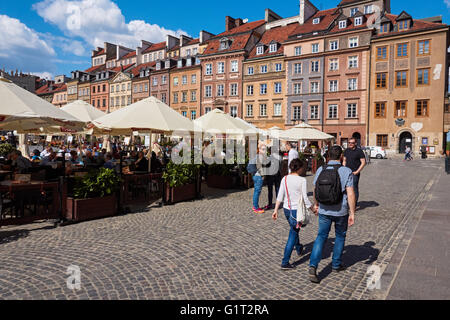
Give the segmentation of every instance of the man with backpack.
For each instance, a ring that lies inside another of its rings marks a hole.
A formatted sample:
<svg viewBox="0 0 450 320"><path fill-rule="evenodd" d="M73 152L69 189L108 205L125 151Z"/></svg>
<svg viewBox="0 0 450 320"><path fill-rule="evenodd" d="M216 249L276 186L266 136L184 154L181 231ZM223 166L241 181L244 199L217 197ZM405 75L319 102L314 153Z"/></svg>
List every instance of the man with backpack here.
<svg viewBox="0 0 450 320"><path fill-rule="evenodd" d="M317 268L319 263L322 258L322 252L324 245L328 238L332 223L334 222L336 235L332 260L332 268L333 272L338 272L343 271L347 268L342 264L341 258L345 243L345 240L348 227L353 225L355 220L355 210L356 204L355 193L353 187L353 182L354 176L352 170L341 165L342 157L342 150L340 146L332 146L329 151L329 160L328 164L318 169L313 183L315 187L314 192L314 198L316 201L314 213L319 216L319 226L318 235L315 241L311 255L310 262L309 277L311 282L316 283L320 282L317 276Z"/></svg>
<svg viewBox="0 0 450 320"><path fill-rule="evenodd" d="M253 176L254 187L253 202L253 206L252 211L258 214L262 214L266 211L264 209L260 208L259 203L259 198L263 187L264 181L263 179L265 171L263 165L267 165L269 162L267 155L267 149L266 145L262 144L258 148L258 153L255 159L249 161L249 163L247 167L247 171Z"/></svg>

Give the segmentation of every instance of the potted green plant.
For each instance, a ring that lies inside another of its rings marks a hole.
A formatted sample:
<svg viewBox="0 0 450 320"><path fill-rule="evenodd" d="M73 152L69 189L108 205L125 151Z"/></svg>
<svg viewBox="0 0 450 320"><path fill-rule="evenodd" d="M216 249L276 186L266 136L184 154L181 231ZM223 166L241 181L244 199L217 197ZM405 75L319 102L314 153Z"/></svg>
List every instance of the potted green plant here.
<svg viewBox="0 0 450 320"><path fill-rule="evenodd" d="M200 165L192 164L176 164L172 162L169 162L162 177L165 184L164 192L166 193L166 199L168 203L175 203L195 199L198 191L196 183L199 179Z"/></svg>
<svg viewBox="0 0 450 320"><path fill-rule="evenodd" d="M98 169L100 170L93 171L83 177L77 178L74 187L73 197L67 197L67 208L66 219L74 221L82 221L115 215L117 211L117 207L116 194L120 187L121 179L115 174L114 170L103 168Z"/></svg>
<svg viewBox="0 0 450 320"><path fill-rule="evenodd" d="M10 153L15 150L16 150L12 145L7 143L2 143L4 144L0 144L0 156L5 157Z"/></svg>

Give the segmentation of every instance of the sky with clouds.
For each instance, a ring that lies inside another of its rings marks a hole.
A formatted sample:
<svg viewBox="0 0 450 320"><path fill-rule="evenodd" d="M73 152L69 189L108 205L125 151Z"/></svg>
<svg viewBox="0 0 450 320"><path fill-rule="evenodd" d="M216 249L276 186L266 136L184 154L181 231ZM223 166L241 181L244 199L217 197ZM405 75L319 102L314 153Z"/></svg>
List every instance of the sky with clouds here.
<svg viewBox="0 0 450 320"><path fill-rule="evenodd" d="M22 0L18 1L0 1L0 68L10 70L17 69L50 78L62 74L69 75L72 70L89 68L91 50L107 41L124 45L133 48L140 44L140 40L155 42L164 41L167 34L178 36L182 34L197 37L200 30L205 30L216 34L223 31L226 15L254 20L264 19L264 8L270 8L283 17L295 16L298 12L298 0L275 1L271 0L229 0L225 2L198 0L191 2L176 0L167 1L141 0ZM397 14L404 10L411 14L414 18L421 18L442 15L445 23L450 23L450 0L432 0L433 6L423 6L423 0L391 0L392 13ZM328 9L336 6L340 0L311 0L320 9Z"/></svg>

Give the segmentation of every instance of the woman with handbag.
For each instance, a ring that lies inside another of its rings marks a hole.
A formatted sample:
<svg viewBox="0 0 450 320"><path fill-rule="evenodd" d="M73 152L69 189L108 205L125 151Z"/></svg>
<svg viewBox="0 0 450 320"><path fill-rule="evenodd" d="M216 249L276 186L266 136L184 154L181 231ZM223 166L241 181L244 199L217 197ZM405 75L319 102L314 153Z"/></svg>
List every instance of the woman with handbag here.
<svg viewBox="0 0 450 320"><path fill-rule="evenodd" d="M295 268L289 262L293 249L295 248L299 256L302 254L303 248L299 240L299 233L300 229L308 224L310 219L309 210L313 210L313 206L308 198L307 193L307 186L306 179L301 176L305 169L305 165L303 161L298 159L291 160L289 167L291 173L283 178L281 182L278 195L275 209L272 218L277 221L278 215L278 210L282 202L285 215L290 227L289 237L285 249L281 267L284 271Z"/></svg>

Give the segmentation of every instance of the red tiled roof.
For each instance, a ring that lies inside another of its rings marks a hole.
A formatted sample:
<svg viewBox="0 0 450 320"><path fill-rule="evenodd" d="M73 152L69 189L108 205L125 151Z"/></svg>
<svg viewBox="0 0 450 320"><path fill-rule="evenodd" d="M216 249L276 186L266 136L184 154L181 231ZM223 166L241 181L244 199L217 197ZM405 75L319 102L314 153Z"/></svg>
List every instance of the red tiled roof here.
<svg viewBox="0 0 450 320"><path fill-rule="evenodd" d="M336 8L332 8L327 10L319 11L309 19L305 23L301 25L297 25L295 29L290 35L291 40L295 39L295 35L306 34L322 31L328 30L331 25L336 18L341 14ZM313 24L313 20L316 18L320 18L320 22L317 24Z"/></svg>
<svg viewBox="0 0 450 320"><path fill-rule="evenodd" d="M152 61L154 62L150 62L142 64L141 64L131 70L131 72L135 78L137 76L140 74L140 70L143 68L150 67L154 67L156 65L156 61Z"/></svg>
<svg viewBox="0 0 450 320"><path fill-rule="evenodd" d="M295 30L298 25L297 23L293 23L286 26L273 28L266 31L261 38L258 44L263 44L266 46L264 54L257 55L256 52L257 51L256 46L250 53L249 58L256 58L269 56L281 54L283 53L283 47L282 43L286 40L293 30ZM278 51L269 53L269 44L273 41L279 43Z"/></svg>
<svg viewBox="0 0 450 320"><path fill-rule="evenodd" d="M134 52L131 52L127 54L120 59L123 59L132 58L132 57L136 56L136 51L132 51Z"/></svg>
<svg viewBox="0 0 450 320"><path fill-rule="evenodd" d="M167 51L170 52L175 51L181 48L179 47L181 46L177 45L173 47L169 50Z"/></svg>
<svg viewBox="0 0 450 320"><path fill-rule="evenodd" d="M203 53L203 55L215 54L219 53L223 53L231 51L243 50L247 44L252 34L250 33L246 33L248 34L243 34L235 36L228 36L228 38L232 40L232 43L229 49L225 50L220 50L219 52L220 43L220 39L209 40L209 42L208 46Z"/></svg>
<svg viewBox="0 0 450 320"><path fill-rule="evenodd" d="M106 66L104 63L103 65L95 66L92 67L85 70L84 72L89 73L98 71L103 70Z"/></svg>
<svg viewBox="0 0 450 320"><path fill-rule="evenodd" d="M148 48L146 49L142 52L143 54L146 53L163 49L166 47L166 42L159 42L161 43L153 44Z"/></svg>
<svg viewBox="0 0 450 320"><path fill-rule="evenodd" d="M186 46L192 45L200 43L200 39L198 38L196 39L194 39L190 41L190 42L185 45Z"/></svg>
<svg viewBox="0 0 450 320"><path fill-rule="evenodd" d="M347 19L348 23L347 22L347 27L345 28L340 29L338 24L337 23L334 27L333 26L329 32L330 34L333 33L348 31L367 28L367 23L371 16L376 15L374 14L370 14L368 15L364 15L364 17L362 25L356 26L354 24L354 18L349 18Z"/></svg>
<svg viewBox="0 0 450 320"><path fill-rule="evenodd" d="M240 26L224 32L216 36L217 37L222 37L234 34L249 32L265 24L266 23L265 20L259 20L257 21L246 23Z"/></svg>
<svg viewBox="0 0 450 320"><path fill-rule="evenodd" d="M105 50L103 49L93 55L93 57L94 57L105 54Z"/></svg>
<svg viewBox="0 0 450 320"><path fill-rule="evenodd" d="M123 67L123 71L125 72L133 66L134 66L134 64L130 64L125 66L120 66L110 69L111 71L116 72L120 72L122 71L122 67Z"/></svg>
<svg viewBox="0 0 450 320"><path fill-rule="evenodd" d="M48 83L36 90L36 95L40 95L54 93L61 92L67 90L67 88L66 84L62 83L63 84L56 84ZM53 85L53 89L51 91L49 87L51 85L52 85Z"/></svg>
<svg viewBox="0 0 450 320"><path fill-rule="evenodd" d="M376 36L376 37L380 37L396 35L419 31L423 31L442 27L448 27L446 24L430 22L421 20L417 20L413 19L413 24L411 28L407 30L391 32L387 33L381 33ZM392 23L393 25L397 24L395 19L399 16L395 15L386 13L385 17L389 19Z"/></svg>

